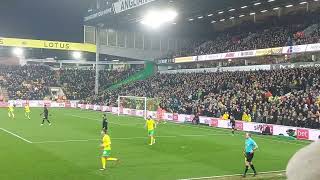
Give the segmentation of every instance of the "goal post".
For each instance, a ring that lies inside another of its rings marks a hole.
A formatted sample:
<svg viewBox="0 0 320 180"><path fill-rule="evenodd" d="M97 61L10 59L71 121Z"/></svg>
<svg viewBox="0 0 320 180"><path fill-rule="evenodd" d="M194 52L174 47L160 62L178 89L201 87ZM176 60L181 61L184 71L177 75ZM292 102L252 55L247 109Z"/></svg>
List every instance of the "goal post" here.
<svg viewBox="0 0 320 180"><path fill-rule="evenodd" d="M147 99L146 97L128 96L118 96L118 116L120 116L121 108L125 108L134 109L142 110L144 111L143 116L146 120L147 116ZM140 106L143 105L143 107Z"/></svg>
<svg viewBox="0 0 320 180"><path fill-rule="evenodd" d="M124 114L123 111L125 109L130 109L134 110L139 111L140 115L141 117L142 115L142 110L143 112L143 117L146 119L148 115L148 111L156 111L159 105L159 101L155 98L151 98L134 96L118 96L117 105L118 103L118 116L122 114Z"/></svg>

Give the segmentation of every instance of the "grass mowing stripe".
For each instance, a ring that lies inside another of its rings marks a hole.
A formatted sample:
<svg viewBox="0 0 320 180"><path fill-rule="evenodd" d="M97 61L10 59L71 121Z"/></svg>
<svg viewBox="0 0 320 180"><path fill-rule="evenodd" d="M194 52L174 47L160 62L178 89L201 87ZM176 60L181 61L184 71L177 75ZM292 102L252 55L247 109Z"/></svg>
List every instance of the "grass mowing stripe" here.
<svg viewBox="0 0 320 180"><path fill-rule="evenodd" d="M133 126L142 124L143 123L131 124L124 124L112 122L109 121L110 124L113 124L121 126ZM96 121L101 122L103 121L95 119L94 118L86 117L85 117L74 115L71 114L70 116L71 116L83 119L87 119Z"/></svg>
<svg viewBox="0 0 320 180"><path fill-rule="evenodd" d="M9 134L10 134L28 143L32 143L32 142L14 133L10 131L3 128L0 128L0 130L1 130L8 133Z"/></svg>
<svg viewBox="0 0 320 180"><path fill-rule="evenodd" d="M309 142L300 141L294 142L290 142L273 139L276 137L266 137L262 135L255 135L256 138L269 140L275 142L287 144L291 144L295 145L304 146L310 144ZM179 126L191 128L203 129L209 131L215 130L219 131L223 131L224 132L228 131L227 129L217 128L208 127L204 126L190 126L192 125L178 123L167 121L168 122L171 124L173 124ZM87 117L78 116L74 115L71 115L75 117L76 117L89 119L97 121L99 121L99 120ZM109 122L118 125L129 126L131 125L117 123ZM241 132L242 135L245 132ZM89 112L90 112L91 115L91 111L90 111L86 111ZM92 111L92 112L96 112L94 111ZM240 134L235 134L238 135ZM85 114L87 114L86 112Z"/></svg>
<svg viewBox="0 0 320 180"><path fill-rule="evenodd" d="M231 177L240 176L244 174L233 174L231 175L227 175L215 176L201 177L193 178L177 179L180 180L194 180L209 179L220 178L227 177ZM276 171L272 171L260 172L257 174L266 174L281 173L286 171L284 170L280 170ZM254 173L247 173L252 175Z"/></svg>
<svg viewBox="0 0 320 180"><path fill-rule="evenodd" d="M261 135L255 134L256 139L257 138L264 139L276 142L288 144L301 145L305 146L306 145L310 144L310 142L300 141L294 142L290 142L277 140L273 139L276 137L274 136L269 136L269 137ZM218 128L209 127L203 126L190 126L192 125L178 123L170 122L170 124L173 124L179 126L187 127L191 128L195 128L202 129L210 131L211 130L224 131L222 132L228 131L228 129ZM236 131L239 132L242 134L246 133L243 131ZM238 136L240 135L238 134L234 134Z"/></svg>
<svg viewBox="0 0 320 180"><path fill-rule="evenodd" d="M76 140L77 139L73 140L58 140L46 141L32 142L35 144L53 143L57 143L74 142L82 142L95 141L99 141L102 139L80 139ZM207 134L203 135L187 135L169 136L156 136L156 138L170 138L187 137L198 137L215 136L219 136L230 135L228 134ZM148 137L120 137L118 138L112 138L112 140L124 140L141 139L148 139Z"/></svg>

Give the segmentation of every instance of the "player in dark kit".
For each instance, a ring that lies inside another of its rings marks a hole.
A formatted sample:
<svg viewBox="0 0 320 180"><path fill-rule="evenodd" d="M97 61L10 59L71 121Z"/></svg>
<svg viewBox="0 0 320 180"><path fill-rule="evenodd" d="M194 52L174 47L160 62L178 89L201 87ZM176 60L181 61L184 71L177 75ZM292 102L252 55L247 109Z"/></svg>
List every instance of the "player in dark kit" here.
<svg viewBox="0 0 320 180"><path fill-rule="evenodd" d="M106 114L103 114L102 128L102 130L103 130L107 131L108 129L108 123Z"/></svg>
<svg viewBox="0 0 320 180"><path fill-rule="evenodd" d="M232 130L232 132L233 136L236 129L235 126L236 128L236 123L235 119L233 115L230 115L230 123Z"/></svg>
<svg viewBox="0 0 320 180"><path fill-rule="evenodd" d="M44 125L45 119L49 124L50 126L51 124L49 120L48 121L48 117L49 113L48 115L48 110L46 105L44 105L44 110L43 111L40 115L42 116L43 114L43 118L41 126Z"/></svg>

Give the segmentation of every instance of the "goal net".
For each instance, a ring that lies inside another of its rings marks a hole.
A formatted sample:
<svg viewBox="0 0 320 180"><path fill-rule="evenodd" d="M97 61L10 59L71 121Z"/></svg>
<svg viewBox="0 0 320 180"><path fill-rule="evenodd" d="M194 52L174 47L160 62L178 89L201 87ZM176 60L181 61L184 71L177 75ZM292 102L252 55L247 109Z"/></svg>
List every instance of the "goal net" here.
<svg viewBox="0 0 320 180"><path fill-rule="evenodd" d="M155 98L139 97L135 96L119 96L118 99L118 115L127 115L140 116L145 118L146 119L148 115L148 111L157 111L157 107L158 109L160 102Z"/></svg>

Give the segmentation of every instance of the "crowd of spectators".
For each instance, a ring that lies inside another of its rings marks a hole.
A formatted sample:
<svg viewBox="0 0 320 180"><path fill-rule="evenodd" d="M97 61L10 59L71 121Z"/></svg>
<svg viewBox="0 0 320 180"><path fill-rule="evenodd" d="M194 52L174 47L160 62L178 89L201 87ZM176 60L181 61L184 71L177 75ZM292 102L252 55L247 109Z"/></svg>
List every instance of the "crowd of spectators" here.
<svg viewBox="0 0 320 180"><path fill-rule="evenodd" d="M80 69L68 69L66 70L60 70L59 72L60 82L62 85L63 90L68 99L73 100L81 100L90 97L94 96L95 78L95 69L82 70ZM126 70L99 70L99 91L101 91L120 81L125 79L134 74L137 71L134 69L130 69Z"/></svg>
<svg viewBox="0 0 320 180"><path fill-rule="evenodd" d="M297 15L282 17L282 19L272 19L263 24L263 25L251 23L241 25L240 27L236 27L217 34L215 38L211 40L207 40L200 45L196 47L190 46L189 50L184 49L183 54L188 55L195 55L212 54L228 52L241 51L248 50L269 48L274 47L279 47L312 43L320 43L319 22L319 15L315 14L308 14L304 16L299 16ZM175 56L181 56L181 52L177 52Z"/></svg>
<svg viewBox="0 0 320 180"><path fill-rule="evenodd" d="M18 99L39 100L51 97L50 87L61 87L65 95L67 100L74 100L85 99L88 97L93 96L95 84L95 69L66 69L54 70L47 66L39 65L27 65L23 66L5 65L0 65L0 87L5 88L8 93L9 99ZM126 79L138 70L131 68L130 69L110 70L99 70L99 77L100 91L111 86L119 81ZM0 97L4 97L2 93Z"/></svg>
<svg viewBox="0 0 320 180"><path fill-rule="evenodd" d="M200 73L158 74L146 80L134 82L134 84L126 85L117 90L104 92L101 96L106 102L106 104L116 106L117 95L152 97L161 100L161 105L166 111L187 114L199 114L211 117L222 117L225 113L232 114L236 119L241 120L286 125L315 128L320 128L320 68L297 68L295 69L265 71Z"/></svg>
<svg viewBox="0 0 320 180"><path fill-rule="evenodd" d="M0 65L0 86L7 88L8 94L11 99L27 99L34 100L43 99L49 92L49 86L57 86L57 82L55 74L56 73L46 66L34 65L22 66L4 65Z"/></svg>

